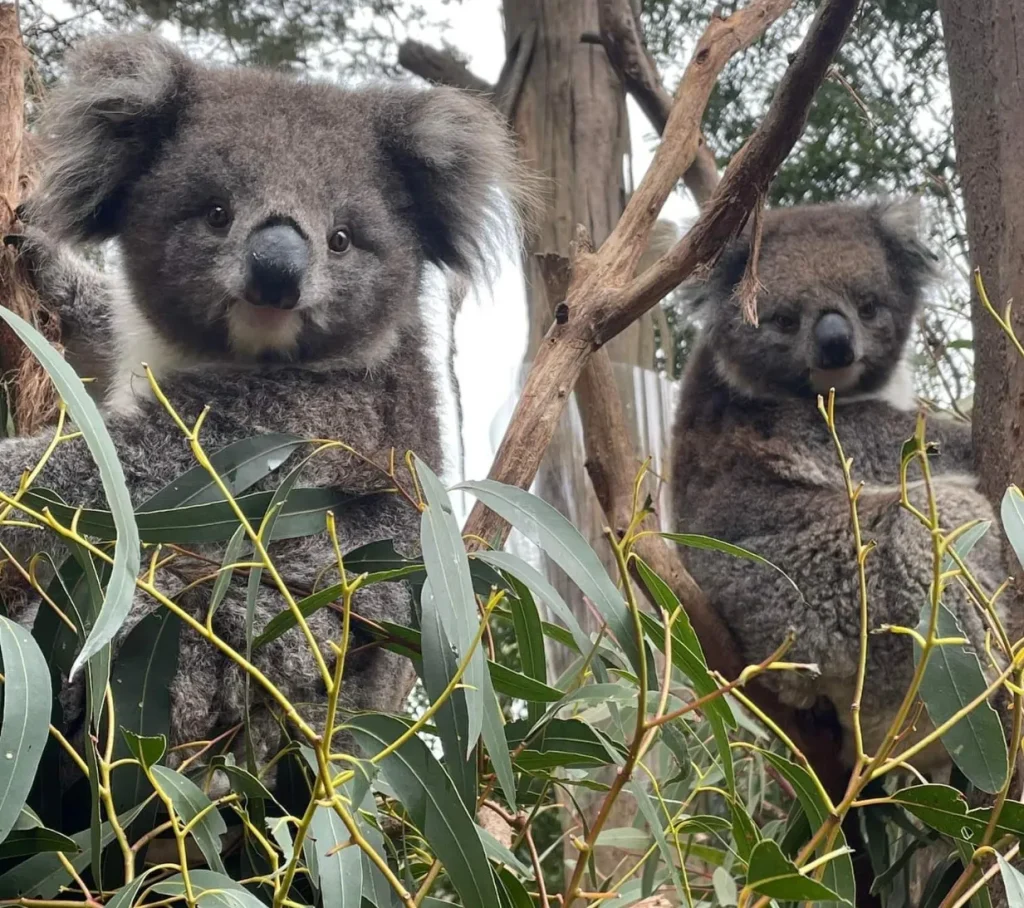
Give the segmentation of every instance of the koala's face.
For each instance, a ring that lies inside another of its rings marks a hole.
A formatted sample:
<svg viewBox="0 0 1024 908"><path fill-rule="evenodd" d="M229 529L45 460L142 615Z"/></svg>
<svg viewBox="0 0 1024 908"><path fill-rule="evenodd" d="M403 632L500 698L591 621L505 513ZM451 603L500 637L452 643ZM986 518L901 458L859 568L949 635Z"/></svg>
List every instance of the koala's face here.
<svg viewBox="0 0 1024 908"><path fill-rule="evenodd" d="M837 394L871 393L884 387L902 358L932 260L917 240L913 207L825 205L779 210L765 214L758 275L763 286L757 295L758 326L746 324L732 294L743 274L750 253L746 242L739 242L724 254L698 303L705 312L704 329L721 376L739 391L757 397L812 397L835 388Z"/></svg>
<svg viewBox="0 0 1024 908"><path fill-rule="evenodd" d="M472 274L487 263L488 245L505 212L498 189L517 194L515 157L504 126L485 105L453 91L418 92L395 87L348 90L257 70L217 70L196 65L171 45L152 36L125 36L91 42L72 60L72 78L52 102L49 126L52 154L35 207L42 225L73 239L117 237L137 304L160 332L187 350L231 358L340 359L365 367L382 360L416 311L423 265L427 261Z"/></svg>

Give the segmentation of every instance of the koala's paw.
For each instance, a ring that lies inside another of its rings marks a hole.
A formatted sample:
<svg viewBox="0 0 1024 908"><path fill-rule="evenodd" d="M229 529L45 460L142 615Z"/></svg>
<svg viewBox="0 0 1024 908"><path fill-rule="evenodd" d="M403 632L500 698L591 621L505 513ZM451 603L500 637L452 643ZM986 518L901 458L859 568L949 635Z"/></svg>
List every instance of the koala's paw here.
<svg viewBox="0 0 1024 908"><path fill-rule="evenodd" d="M69 283L63 272L63 267L60 246L41 230L24 224L20 232L3 236L4 245L16 249L19 257L26 265L36 289L45 300L61 294L53 292Z"/></svg>

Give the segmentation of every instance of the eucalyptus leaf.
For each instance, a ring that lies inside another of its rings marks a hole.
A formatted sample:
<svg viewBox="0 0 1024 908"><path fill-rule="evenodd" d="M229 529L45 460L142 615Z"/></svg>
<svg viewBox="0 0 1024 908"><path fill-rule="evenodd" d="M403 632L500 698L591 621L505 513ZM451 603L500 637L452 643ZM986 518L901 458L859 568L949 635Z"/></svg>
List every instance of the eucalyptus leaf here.
<svg viewBox="0 0 1024 908"><path fill-rule="evenodd" d="M184 775L164 766L153 766L151 773L164 792L170 799L176 812L183 823L188 823L212 803L205 793ZM220 873L225 872L221 856L221 838L228 830L217 809L207 811L192 828L191 833L210 867Z"/></svg>
<svg viewBox="0 0 1024 908"><path fill-rule="evenodd" d="M381 773L398 797L414 825L423 832L464 904L480 908L500 908L499 896L474 821L455 792L452 781L421 739L414 736L380 762ZM378 753L406 732L408 726L396 718L372 714L353 717L348 726L364 754L368 756Z"/></svg>
<svg viewBox="0 0 1024 908"><path fill-rule="evenodd" d="M777 843L765 838L754 847L748 864L747 887L756 892L777 899L788 901L813 901L817 903L830 903L839 902L853 904L840 899L837 893L813 879L800 873L794 864L783 855Z"/></svg>
<svg viewBox="0 0 1024 908"><path fill-rule="evenodd" d="M0 729L0 841L5 840L18 821L31 789L49 732L52 694L50 672L39 646L28 630L5 617L0 617L0 653L3 663L3 723Z"/></svg>

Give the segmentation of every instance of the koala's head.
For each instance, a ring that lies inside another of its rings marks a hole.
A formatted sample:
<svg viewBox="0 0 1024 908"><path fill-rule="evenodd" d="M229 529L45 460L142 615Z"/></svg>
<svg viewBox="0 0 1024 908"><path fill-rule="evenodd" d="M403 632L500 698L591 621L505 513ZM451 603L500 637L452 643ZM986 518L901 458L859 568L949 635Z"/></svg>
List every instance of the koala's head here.
<svg viewBox="0 0 1024 908"><path fill-rule="evenodd" d="M802 206L765 212L758 270L762 287L757 294L758 326L743 322L734 292L744 273L750 254L749 236L743 236L725 250L707 282L696 292L695 302L702 317L703 337L710 344L720 376L740 393L758 398L812 397L835 388L837 395L874 393L884 388L901 362L925 286L934 271L934 258L919 241L918 206L914 200L893 204L854 205L844 204Z"/></svg>
<svg viewBox="0 0 1024 908"><path fill-rule="evenodd" d="M40 127L48 151L39 193L28 207L29 218L59 239L82 242L117 238L136 303L164 336L193 353L240 358L337 359L367 367L388 354L400 329L415 317L424 263L430 262L469 279L487 274L499 244L517 240L515 214L529 198L506 126L488 104L451 89L420 90L394 85L347 90L330 84L303 82L269 71L213 68L193 62L171 44L150 34L94 38L69 58L69 80L51 96Z"/></svg>

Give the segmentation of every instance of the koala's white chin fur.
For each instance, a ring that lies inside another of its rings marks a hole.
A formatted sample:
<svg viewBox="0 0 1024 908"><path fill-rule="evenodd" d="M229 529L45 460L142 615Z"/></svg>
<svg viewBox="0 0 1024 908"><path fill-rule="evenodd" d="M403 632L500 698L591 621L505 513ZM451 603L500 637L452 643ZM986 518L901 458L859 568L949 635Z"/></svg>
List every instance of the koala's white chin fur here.
<svg viewBox="0 0 1024 908"><path fill-rule="evenodd" d="M833 387L837 393L842 393L856 386L862 376L864 369L863 364L858 362L846 367L838 369L810 369L810 382L814 391L820 394L828 394Z"/></svg>
<svg viewBox="0 0 1024 908"><path fill-rule="evenodd" d="M256 357L270 351L292 356L297 348L297 340L302 327L302 317L299 312L257 307L243 301L232 304L227 313L228 339L233 352L245 357Z"/></svg>

